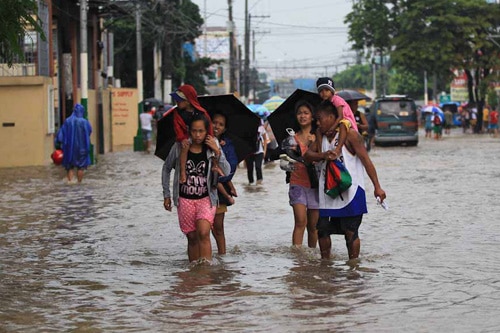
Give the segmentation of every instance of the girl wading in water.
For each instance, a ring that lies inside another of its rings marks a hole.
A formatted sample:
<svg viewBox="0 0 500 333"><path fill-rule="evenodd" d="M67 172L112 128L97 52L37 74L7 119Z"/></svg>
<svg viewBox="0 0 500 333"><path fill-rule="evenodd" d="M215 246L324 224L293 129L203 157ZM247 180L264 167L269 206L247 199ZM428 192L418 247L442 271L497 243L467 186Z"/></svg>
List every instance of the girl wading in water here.
<svg viewBox="0 0 500 333"><path fill-rule="evenodd" d="M180 229L186 235L188 242L188 257L191 262L200 259L211 261L212 257L210 235L218 202L217 188L210 185L214 174L211 170L213 158L217 160L219 168L227 175L230 170L230 166L218 145L217 139L207 133L210 126L210 120L203 114L198 114L193 116L189 131L191 142L187 155L185 169L186 179L185 183L180 183L180 165L181 143L175 143L164 163L162 174L162 182L164 197L164 209L172 211L172 202L177 208ZM173 193L170 192L170 177L172 168L175 168L173 187Z"/></svg>

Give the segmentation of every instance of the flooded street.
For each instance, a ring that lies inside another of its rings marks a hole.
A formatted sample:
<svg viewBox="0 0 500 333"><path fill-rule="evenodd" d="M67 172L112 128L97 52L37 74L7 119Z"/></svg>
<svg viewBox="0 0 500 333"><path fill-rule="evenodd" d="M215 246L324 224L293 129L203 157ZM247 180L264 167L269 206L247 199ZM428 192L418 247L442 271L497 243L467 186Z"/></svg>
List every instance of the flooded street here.
<svg viewBox="0 0 500 333"><path fill-rule="evenodd" d="M360 229L361 253L359 264L348 264L343 236L333 235L333 261L321 261L318 249L291 249L293 218L283 174L277 164L264 168L264 185L247 186L246 170L239 168L234 180L239 196L226 215L225 225L228 255L215 257L213 266L189 266L186 251L186 239L179 229L176 213L163 210L161 179L162 160L154 156L131 152L112 153L99 156L99 162L88 170L82 185L64 183L64 169L55 166L7 169L0 170L0 332L174 332L178 331L261 332L496 332L500 323L497 306L500 302L500 195L500 140L483 135L463 135L457 130L440 142L421 137L418 147L377 147L371 152L382 186L387 193L388 212L376 206L371 183L367 178L368 210Z"/></svg>

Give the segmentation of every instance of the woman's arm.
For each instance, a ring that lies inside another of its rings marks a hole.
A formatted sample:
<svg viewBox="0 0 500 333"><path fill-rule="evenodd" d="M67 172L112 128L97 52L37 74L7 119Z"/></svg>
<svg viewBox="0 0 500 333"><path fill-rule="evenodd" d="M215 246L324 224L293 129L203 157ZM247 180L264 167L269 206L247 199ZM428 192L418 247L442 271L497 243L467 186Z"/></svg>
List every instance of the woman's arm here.
<svg viewBox="0 0 500 333"><path fill-rule="evenodd" d="M335 159L335 153L331 150L323 152L318 152L319 148L319 144L320 144L318 140L317 140L311 144L309 148L306 152L303 157L304 157L305 162L309 163L316 162L324 160L331 160Z"/></svg>

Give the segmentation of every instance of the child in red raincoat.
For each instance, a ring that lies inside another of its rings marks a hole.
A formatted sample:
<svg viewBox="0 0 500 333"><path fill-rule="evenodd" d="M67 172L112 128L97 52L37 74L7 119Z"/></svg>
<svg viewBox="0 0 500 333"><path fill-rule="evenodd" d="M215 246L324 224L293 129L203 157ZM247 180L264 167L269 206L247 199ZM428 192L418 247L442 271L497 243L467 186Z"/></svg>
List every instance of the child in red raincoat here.
<svg viewBox="0 0 500 333"><path fill-rule="evenodd" d="M207 111L200 105L197 97L197 93L193 86L186 84L181 86L174 92L170 94L177 104L177 108L174 111L174 129L176 136L176 141L182 143L182 148L180 156L180 183L184 183L187 181L186 168L187 157L190 145L189 138L189 129L194 115L202 112L209 122L208 135L214 137L211 119ZM221 173L214 157L213 170L214 172ZM216 180L218 177L212 177Z"/></svg>

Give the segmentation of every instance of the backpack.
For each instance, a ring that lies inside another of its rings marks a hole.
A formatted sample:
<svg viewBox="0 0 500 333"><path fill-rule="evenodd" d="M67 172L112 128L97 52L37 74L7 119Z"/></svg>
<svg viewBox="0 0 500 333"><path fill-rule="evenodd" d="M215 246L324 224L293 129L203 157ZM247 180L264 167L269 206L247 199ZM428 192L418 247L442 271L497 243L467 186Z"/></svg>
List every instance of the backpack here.
<svg viewBox="0 0 500 333"><path fill-rule="evenodd" d="M434 123L434 125L441 125L441 120L440 116L436 114L434 117L433 121Z"/></svg>
<svg viewBox="0 0 500 333"><path fill-rule="evenodd" d="M328 161L326 167L324 192L332 198L340 197L342 201L343 199L341 193L345 192L352 184L352 178L348 171L344 165L340 160L336 159L337 160Z"/></svg>

